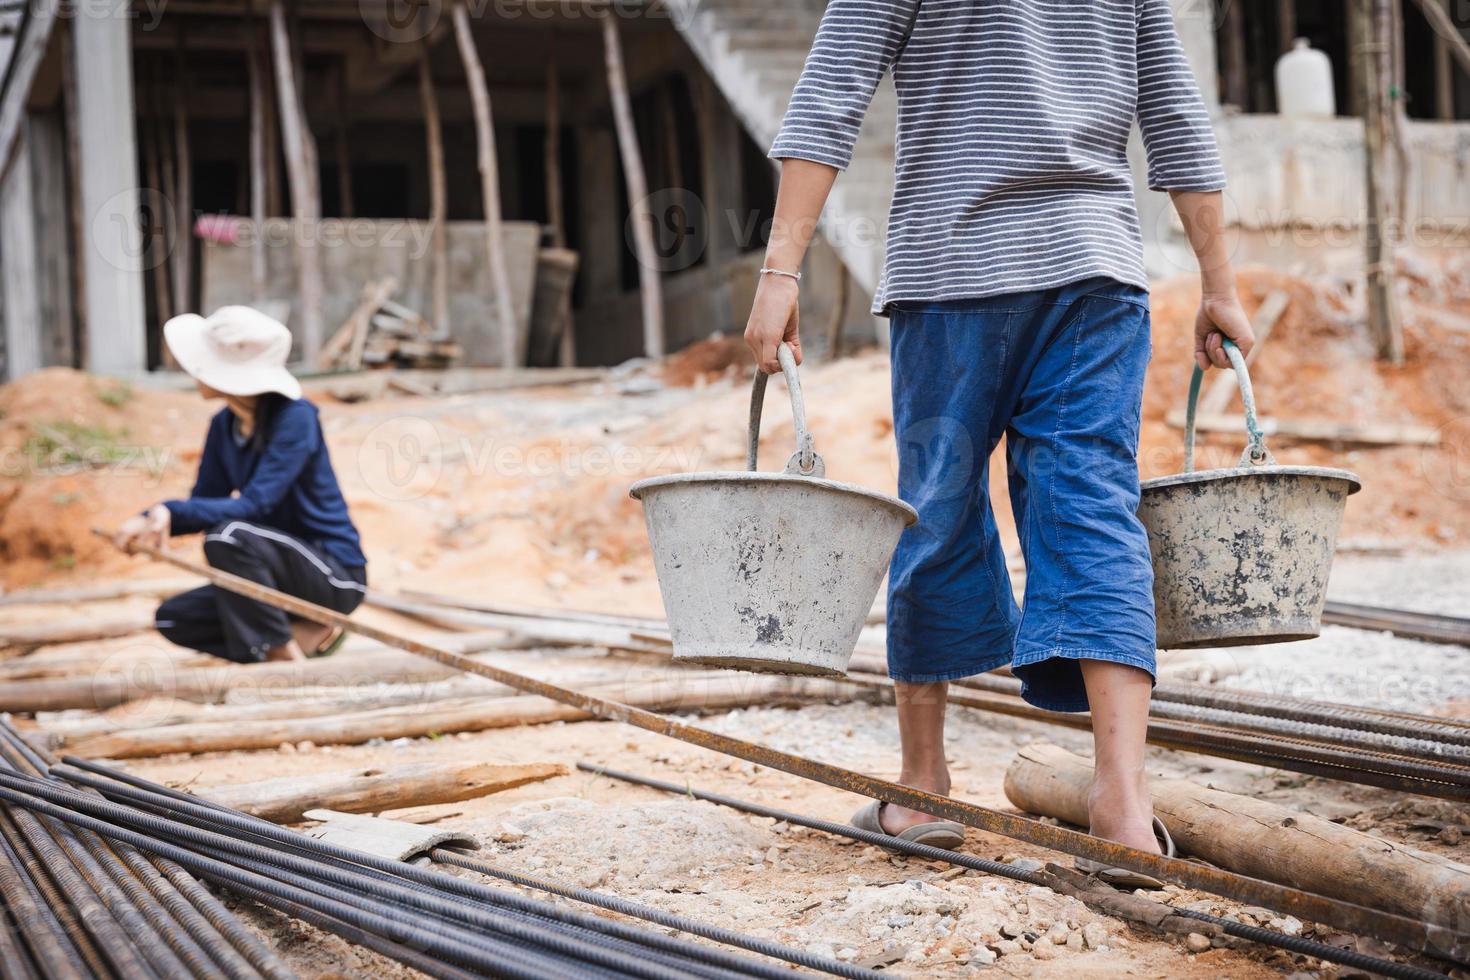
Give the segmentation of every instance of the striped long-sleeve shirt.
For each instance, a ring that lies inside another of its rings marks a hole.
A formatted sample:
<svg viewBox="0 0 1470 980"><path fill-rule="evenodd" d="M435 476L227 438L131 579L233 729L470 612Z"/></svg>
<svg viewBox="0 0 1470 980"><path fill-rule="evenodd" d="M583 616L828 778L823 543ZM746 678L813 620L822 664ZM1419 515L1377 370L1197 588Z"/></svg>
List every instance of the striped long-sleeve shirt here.
<svg viewBox="0 0 1470 980"><path fill-rule="evenodd" d="M886 71L893 70L898 97L895 191L889 217L885 270L873 304L877 313L893 302L970 298L1047 288L1101 275L1148 288L1126 147L1134 121L1140 126L1147 157L1149 186L1157 190L1217 191L1226 185L1209 117L1178 38L1168 0L830 0L770 156L800 158L846 169L875 86Z"/></svg>

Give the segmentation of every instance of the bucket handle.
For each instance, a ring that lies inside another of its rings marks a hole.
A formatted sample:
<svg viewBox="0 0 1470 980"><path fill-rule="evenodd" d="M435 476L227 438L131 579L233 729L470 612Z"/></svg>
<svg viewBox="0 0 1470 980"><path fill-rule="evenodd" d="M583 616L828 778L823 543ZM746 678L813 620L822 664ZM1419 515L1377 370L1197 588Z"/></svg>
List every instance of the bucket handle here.
<svg viewBox="0 0 1470 980"><path fill-rule="evenodd" d="M783 341L778 348L778 358L787 383L791 399L797 446L796 451L787 462L785 472L789 474L820 478L825 476L825 465L821 457L814 452L812 437L807 427L803 396L794 356L788 344ZM757 369L754 381L750 406L747 454L747 470L754 472L757 468L760 428L765 393L769 375Z"/></svg>
<svg viewBox="0 0 1470 980"><path fill-rule="evenodd" d="M1224 339L1223 347L1231 363L1240 389L1249 442L1238 463L1238 467L1274 465L1275 461L1265 444L1264 435L1257 418L1253 389L1244 357L1231 339ZM1184 460L1184 473L1193 472L1196 435L1196 412L1204 371L1196 364L1192 374L1188 396L1185 425Z"/></svg>

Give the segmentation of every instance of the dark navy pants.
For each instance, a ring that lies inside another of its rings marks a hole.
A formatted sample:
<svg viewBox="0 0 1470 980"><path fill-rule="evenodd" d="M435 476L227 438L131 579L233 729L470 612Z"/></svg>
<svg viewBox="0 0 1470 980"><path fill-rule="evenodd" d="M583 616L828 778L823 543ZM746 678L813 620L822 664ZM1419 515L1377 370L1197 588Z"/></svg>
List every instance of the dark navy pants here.
<svg viewBox="0 0 1470 980"><path fill-rule="evenodd" d="M1053 289L964 301L894 305L891 310L893 404L899 455L899 495L918 510L919 522L903 534L892 561L887 619L889 671L894 679L915 684L955 679L1011 665L1030 704L1054 711L1081 711L1089 707L1078 660L1108 660L1155 672L1155 633L1151 559L1146 533L1136 515L1139 498L1137 456L1143 383L1151 351L1147 292L1109 279L1093 279ZM1005 436L1010 499L1027 569L1024 605L1016 607L988 492L989 458Z"/></svg>
<svg viewBox="0 0 1470 980"><path fill-rule="evenodd" d="M366 579L364 567L348 568L317 547L274 529L235 520L211 529L204 538L204 552L209 565L344 614L353 611L365 597ZM263 661L267 651L291 639L290 616L276 607L209 585L170 597L161 604L155 616L155 626L165 638L176 644L240 663Z"/></svg>

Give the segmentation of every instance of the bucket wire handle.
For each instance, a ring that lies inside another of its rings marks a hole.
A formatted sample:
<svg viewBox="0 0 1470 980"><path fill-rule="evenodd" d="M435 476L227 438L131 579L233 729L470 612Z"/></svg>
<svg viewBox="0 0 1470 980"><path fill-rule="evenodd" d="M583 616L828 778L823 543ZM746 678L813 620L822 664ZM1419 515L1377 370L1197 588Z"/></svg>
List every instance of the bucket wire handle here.
<svg viewBox="0 0 1470 980"><path fill-rule="evenodd" d="M787 383L791 399L797 446L796 451L787 462L785 471L790 474L820 478L825 475L825 463L814 451L812 437L807 427L803 396L794 356L788 344L783 341L778 348L778 358ZM757 467L761 418L768 376L765 372L757 370L753 386L750 406L746 469L754 472Z"/></svg>
<svg viewBox="0 0 1470 980"><path fill-rule="evenodd" d="M1230 360L1240 389L1248 438L1248 444L1239 461L1240 467L1274 464L1274 459L1265 444L1264 435L1257 418L1253 389L1244 358L1233 340L1225 339L1222 346ZM1188 396L1185 425L1184 472L1193 472L1196 435L1196 412L1204 371L1196 364L1192 374Z"/></svg>

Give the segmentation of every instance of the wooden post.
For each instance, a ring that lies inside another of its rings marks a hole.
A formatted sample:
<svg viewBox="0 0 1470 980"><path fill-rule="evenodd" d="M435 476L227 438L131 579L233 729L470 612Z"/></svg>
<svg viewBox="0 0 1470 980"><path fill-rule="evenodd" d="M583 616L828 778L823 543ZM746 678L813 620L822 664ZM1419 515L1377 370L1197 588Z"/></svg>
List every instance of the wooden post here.
<svg viewBox="0 0 1470 980"><path fill-rule="evenodd" d="M79 243L87 232L81 209L82 191L80 177L77 67L74 51L74 43L70 26L63 23L58 29L61 55L61 73L64 110L68 206L68 237L71 253L69 285L73 299L73 329L71 366L80 367L87 344L86 304L83 300L85 280L85 254Z"/></svg>
<svg viewBox="0 0 1470 980"><path fill-rule="evenodd" d="M1224 47L1223 72L1223 103L1236 106L1240 111L1248 111L1248 81L1244 16L1241 3L1227 0L1224 7L1224 19L1221 39Z"/></svg>
<svg viewBox="0 0 1470 980"><path fill-rule="evenodd" d="M1297 23L1296 0L1277 0L1278 7L1279 51L1284 54L1292 49L1297 31Z"/></svg>
<svg viewBox="0 0 1470 980"><path fill-rule="evenodd" d="M553 248L566 248L565 219L562 191L561 152L561 117L559 73L556 57L557 32L551 30L548 40L546 87L544 159L544 179L546 186L546 206ZM569 288L562 301L554 327L558 335L558 364L563 367L576 366L576 347L575 328L571 308L571 292Z"/></svg>
<svg viewBox="0 0 1470 980"><path fill-rule="evenodd" d="M338 179L338 210L340 218L351 219L354 215L350 145L349 140L350 112L346 61L345 57L339 62L337 76L337 125L335 133L335 149Z"/></svg>
<svg viewBox="0 0 1470 980"><path fill-rule="evenodd" d="M184 55L184 35L181 29L175 51L173 85L173 114L175 163L174 214L177 230L172 254L174 310L181 313L190 311L193 307L191 274L193 210L192 205L192 161L189 143L189 125L187 101L189 82Z"/></svg>
<svg viewBox="0 0 1470 980"><path fill-rule="evenodd" d="M501 334L502 366L511 369L524 366L527 341L515 312L507 263L504 251L498 170L491 103L485 75L475 44L469 16L462 3L453 4L452 16L457 44L465 67L476 127L478 167L480 171L489 269Z"/></svg>
<svg viewBox="0 0 1470 980"><path fill-rule="evenodd" d="M1392 43L1389 33L1391 22L1389 4L1397 0L1354 0L1354 13L1360 24L1360 35L1368 39L1362 60L1365 87L1362 100L1364 106L1365 174L1367 209L1365 223L1367 302L1369 324L1376 337L1380 357L1398 365L1403 362L1403 340L1395 287L1396 278L1390 228L1390 201L1394 200L1389 184L1391 165L1388 155L1391 123L1388 88L1392 74Z"/></svg>
<svg viewBox="0 0 1470 980"><path fill-rule="evenodd" d="M431 257L431 297L434 328L439 336L452 336L448 307L448 258L445 222L447 206L442 131L427 44L420 44L418 69L420 102L424 119L430 191Z"/></svg>
<svg viewBox="0 0 1470 980"><path fill-rule="evenodd" d="M270 0L269 19L279 115L286 156L297 242L300 350L303 360L314 360L322 341L323 334L321 314L322 278L319 254L316 241L320 216L316 146L302 110L303 103L299 95L292 44L287 29L285 12L281 0Z"/></svg>
<svg viewBox="0 0 1470 980"><path fill-rule="evenodd" d="M247 65L249 108L249 165L250 211L254 228L251 245L251 298L258 303L265 298L268 275L265 228L268 204L267 155L267 99L263 74L261 70L258 31L250 0L246 0Z"/></svg>
<svg viewBox="0 0 1470 980"><path fill-rule="evenodd" d="M657 358L665 354L665 336L659 264L653 234L646 176L634 120L624 64L616 12L610 8L601 11L608 83L630 211L642 299L645 356Z"/></svg>
<svg viewBox="0 0 1470 980"><path fill-rule="evenodd" d="M148 263L151 267L156 318L160 325L172 316L167 245L168 232L160 223L161 215L155 215L147 231L146 243ZM140 114L140 126L139 139L142 149L145 177L148 186L157 199L150 203L150 211L155 203L167 196L161 174L159 128L162 122L151 112L146 115ZM149 80L155 85L158 80L154 77Z"/></svg>

